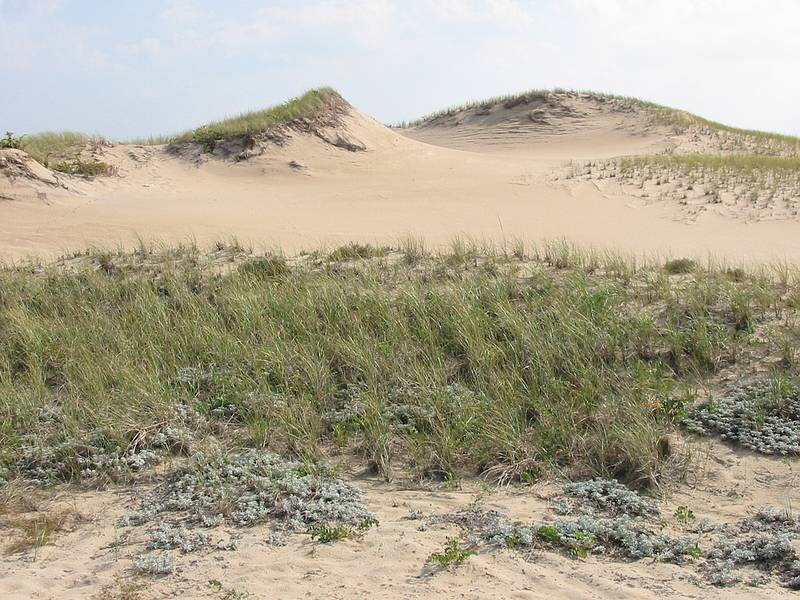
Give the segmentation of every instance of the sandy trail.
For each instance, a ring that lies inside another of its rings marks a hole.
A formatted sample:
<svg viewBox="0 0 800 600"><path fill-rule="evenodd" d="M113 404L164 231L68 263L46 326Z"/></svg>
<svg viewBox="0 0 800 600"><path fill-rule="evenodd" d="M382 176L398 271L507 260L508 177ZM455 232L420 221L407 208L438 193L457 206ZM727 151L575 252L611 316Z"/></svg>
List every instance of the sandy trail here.
<svg viewBox="0 0 800 600"><path fill-rule="evenodd" d="M282 247L287 253L354 240L391 244L407 234L424 237L432 246L445 244L458 234L501 243L515 237L530 240L564 237L581 244L638 253L704 257L708 254L744 261L800 258L800 224L795 220L746 223L708 213L690 225L683 222L678 208L668 203L644 204L629 196L602 191L591 182L554 181L553 171L569 160L610 157L661 151L665 146L664 134L623 114L585 111L585 117L564 117L561 125L513 127L503 123L392 131L354 110L346 120L346 130L365 144L367 151L353 153L310 136L294 135L288 144L241 163L212 159L199 164L167 155L162 147L118 146L104 150L103 159L118 166L118 175L88 182L76 177L60 176L69 189L0 177L0 211L0 257L14 260L30 255L53 256L88 246L134 246L137 237L177 242L193 239L203 245L231 236L258 247Z"/></svg>

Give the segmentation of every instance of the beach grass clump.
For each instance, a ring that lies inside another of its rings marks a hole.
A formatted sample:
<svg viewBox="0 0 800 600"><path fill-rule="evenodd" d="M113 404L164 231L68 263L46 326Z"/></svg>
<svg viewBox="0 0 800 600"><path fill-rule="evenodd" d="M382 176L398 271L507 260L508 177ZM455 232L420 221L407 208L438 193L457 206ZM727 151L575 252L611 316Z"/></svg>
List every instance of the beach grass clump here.
<svg viewBox="0 0 800 600"><path fill-rule="evenodd" d="M756 380L736 386L720 397L704 402L692 410L682 423L688 431L702 435L716 435L729 442L765 454L792 455L800 454L800 391L794 383L781 377Z"/></svg>
<svg viewBox="0 0 800 600"><path fill-rule="evenodd" d="M346 244L339 246L328 254L328 259L333 262L344 262L362 259L367 259L377 257L382 257L386 255L389 249L385 247L377 247L371 244L363 244L355 242L351 242Z"/></svg>
<svg viewBox="0 0 800 600"><path fill-rule="evenodd" d="M48 164L49 167L56 171L72 175L78 175L88 177L110 175L115 172L115 168L110 164L100 161L84 161L78 158L72 160L62 161Z"/></svg>
<svg viewBox="0 0 800 600"><path fill-rule="evenodd" d="M64 131L58 132L51 131L21 136L18 147L27 153L38 162L45 166L52 167L59 165L68 168L76 169L75 165L79 162L80 155L83 150L92 146L107 145L108 141L101 137L70 131ZM99 169L99 167L93 167L94 162L85 162L83 169Z"/></svg>
<svg viewBox="0 0 800 600"><path fill-rule="evenodd" d="M215 143L220 140L231 140L259 134L274 126L287 124L293 120L313 118L335 91L330 88L325 87L311 90L297 97L275 106L266 109L244 113L219 121L212 122L176 136L171 141L192 141L199 144L208 151L213 150Z"/></svg>
<svg viewBox="0 0 800 600"><path fill-rule="evenodd" d="M3 527L9 534L9 542L5 549L5 553L14 554L38 549L50 543L54 537L66 528L72 515L64 510L54 512L41 512L31 517L19 517L12 519L4 519L2 523Z"/></svg>
<svg viewBox="0 0 800 600"><path fill-rule="evenodd" d="M666 261L664 265L664 270L671 275L686 274L690 273L698 266L694 260L686 258L678 258L676 259L671 259Z"/></svg>

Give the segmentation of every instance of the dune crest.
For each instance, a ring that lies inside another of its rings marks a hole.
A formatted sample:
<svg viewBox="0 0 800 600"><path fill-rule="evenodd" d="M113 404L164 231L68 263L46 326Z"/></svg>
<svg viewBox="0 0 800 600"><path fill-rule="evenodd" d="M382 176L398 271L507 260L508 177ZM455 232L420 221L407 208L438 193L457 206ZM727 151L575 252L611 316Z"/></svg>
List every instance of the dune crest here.
<svg viewBox="0 0 800 600"><path fill-rule="evenodd" d="M72 134L64 139L86 139L73 156L50 165L68 172L51 171L17 151L5 151L0 166L0 196L7 200L0 207L0 252L6 259L35 254L51 257L85 245L132 245L138 235L179 242L190 237L204 244L229 235L260 245L280 245L290 253L321 244L361 240L388 244L409 233L422 236L434 245L446 243L457 234L500 241L510 236L531 239L567 237L575 242L647 254L722 255L737 260L800 258L798 212L800 144L796 138L735 129L679 111L632 99L581 92L536 92L474 104L433 115L401 128L388 128L348 104L338 93L326 87L277 107L204 126L155 144L113 144ZM725 155L727 164L707 160L677 173L676 166L659 162L663 156ZM620 171L619 160L634 156L644 163L634 172ZM739 160L738 155L764 157L768 160Z"/></svg>

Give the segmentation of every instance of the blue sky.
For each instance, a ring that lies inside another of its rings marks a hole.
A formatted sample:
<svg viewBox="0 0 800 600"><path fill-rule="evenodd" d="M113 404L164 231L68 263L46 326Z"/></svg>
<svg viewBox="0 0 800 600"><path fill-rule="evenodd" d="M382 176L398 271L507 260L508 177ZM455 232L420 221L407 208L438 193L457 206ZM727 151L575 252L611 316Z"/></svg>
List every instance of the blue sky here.
<svg viewBox="0 0 800 600"><path fill-rule="evenodd" d="M242 111L274 104L314 86L331 85L364 111L387 123L410 118L463 101L532 88L561 86L633 95L689 110L737 126L800 134L800 0L295 0L289 1L139 0L132 2L102 0L0 0L0 129L22 133L51 129L73 129L120 138L173 132Z"/></svg>

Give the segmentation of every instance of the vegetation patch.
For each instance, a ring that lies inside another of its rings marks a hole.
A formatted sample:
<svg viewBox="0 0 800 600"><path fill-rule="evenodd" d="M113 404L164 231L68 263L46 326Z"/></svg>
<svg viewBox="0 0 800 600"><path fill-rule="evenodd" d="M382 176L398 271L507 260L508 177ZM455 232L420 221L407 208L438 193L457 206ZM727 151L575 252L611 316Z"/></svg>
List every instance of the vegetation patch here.
<svg viewBox="0 0 800 600"><path fill-rule="evenodd" d="M735 387L719 398L703 403L692 410L683 422L687 430L702 435L716 435L727 441L764 454L800 455L800 391L796 385L784 379L774 378L758 380Z"/></svg>
<svg viewBox="0 0 800 600"><path fill-rule="evenodd" d="M597 479L583 481L566 484L563 489L566 499L572 502L574 506L582 508L590 507L599 511L613 515L630 515L634 516L657 515L659 511L656 503L641 496L641 495L615 480Z"/></svg>
<svg viewBox="0 0 800 600"><path fill-rule="evenodd" d="M326 103L336 92L330 88L320 88L309 91L298 97L278 105L263 110L248 112L223 120L210 123L173 137L172 142L182 142L189 141L197 143L207 152L211 152L218 142L255 136L277 126L286 125L292 122L318 118L319 113Z"/></svg>
<svg viewBox="0 0 800 600"><path fill-rule="evenodd" d="M720 586L734 585L749 574L751 583L767 581L771 575L788 587L797 588L800 584L800 562L793 546L794 541L800 539L800 524L795 517L768 507L758 511L755 515L730 524L714 524L706 519L683 521L680 534L672 534L664 528L664 523L654 519L658 512L640 516L621 514L610 516L594 515L594 506L590 505L579 511L585 513L573 518L548 520L537 524L514 522L498 511L484 511L473 507L445 515L429 517L428 522L454 524L462 528L471 547L502 548L526 552L544 549L558 550L576 559L587 559L593 556L605 556L613 559L634 560L650 559L682 565L693 564L709 583Z"/></svg>
<svg viewBox="0 0 800 600"><path fill-rule="evenodd" d="M472 556L478 555L473 549L462 549L459 538L449 538L445 544L444 551L433 553L428 557L427 562L445 569L462 564L465 561Z"/></svg>
<svg viewBox="0 0 800 600"><path fill-rule="evenodd" d="M72 160L53 163L49 165L53 170L72 175L78 175L88 177L111 175L115 173L115 168L107 163L98 161L84 161L79 158Z"/></svg>
<svg viewBox="0 0 800 600"><path fill-rule="evenodd" d="M17 455L7 468L6 478L13 477L26 482L42 486L62 482L119 481L160 462L166 455L188 453L195 436L188 426L197 427L198 421L202 423L203 418L182 406L178 406L173 414L171 423L163 422L122 432L99 428L87 433L71 430L60 405L45 405L37 411L35 433L21 439Z"/></svg>
<svg viewBox="0 0 800 600"><path fill-rule="evenodd" d="M603 185L621 185L624 192L648 202L659 201L671 201L679 205L687 217L694 219L708 210L713 209L727 215L747 220L758 220L770 218L792 218L800 215L800 153L787 156L774 156L754 153L704 154L679 154L643 156L602 161L589 161L575 165L565 171L566 178L589 179Z"/></svg>
<svg viewBox="0 0 800 600"><path fill-rule="evenodd" d="M238 455L198 456L190 463L175 470L157 490L143 500L139 510L124 517L123 525L143 524L157 518L171 517L183 523L210 527L225 523L240 526L249 526L272 520L289 530L300 530L321 525L346 525L368 527L375 524L374 517L360 500L360 491L334 476L322 466L311 469L303 463L287 461L267 452L253 450ZM155 529L154 542L162 538L163 530ZM181 545L177 542L168 545Z"/></svg>
<svg viewBox="0 0 800 600"><path fill-rule="evenodd" d="M16 138L19 143L15 146L24 151L37 161L45 166L53 168L58 164L66 169L100 169L91 165L105 163L82 163L79 157L82 151L87 148L108 145L108 141L101 137L71 131L57 132L52 131L26 135ZM92 174L106 174L106 172Z"/></svg>

